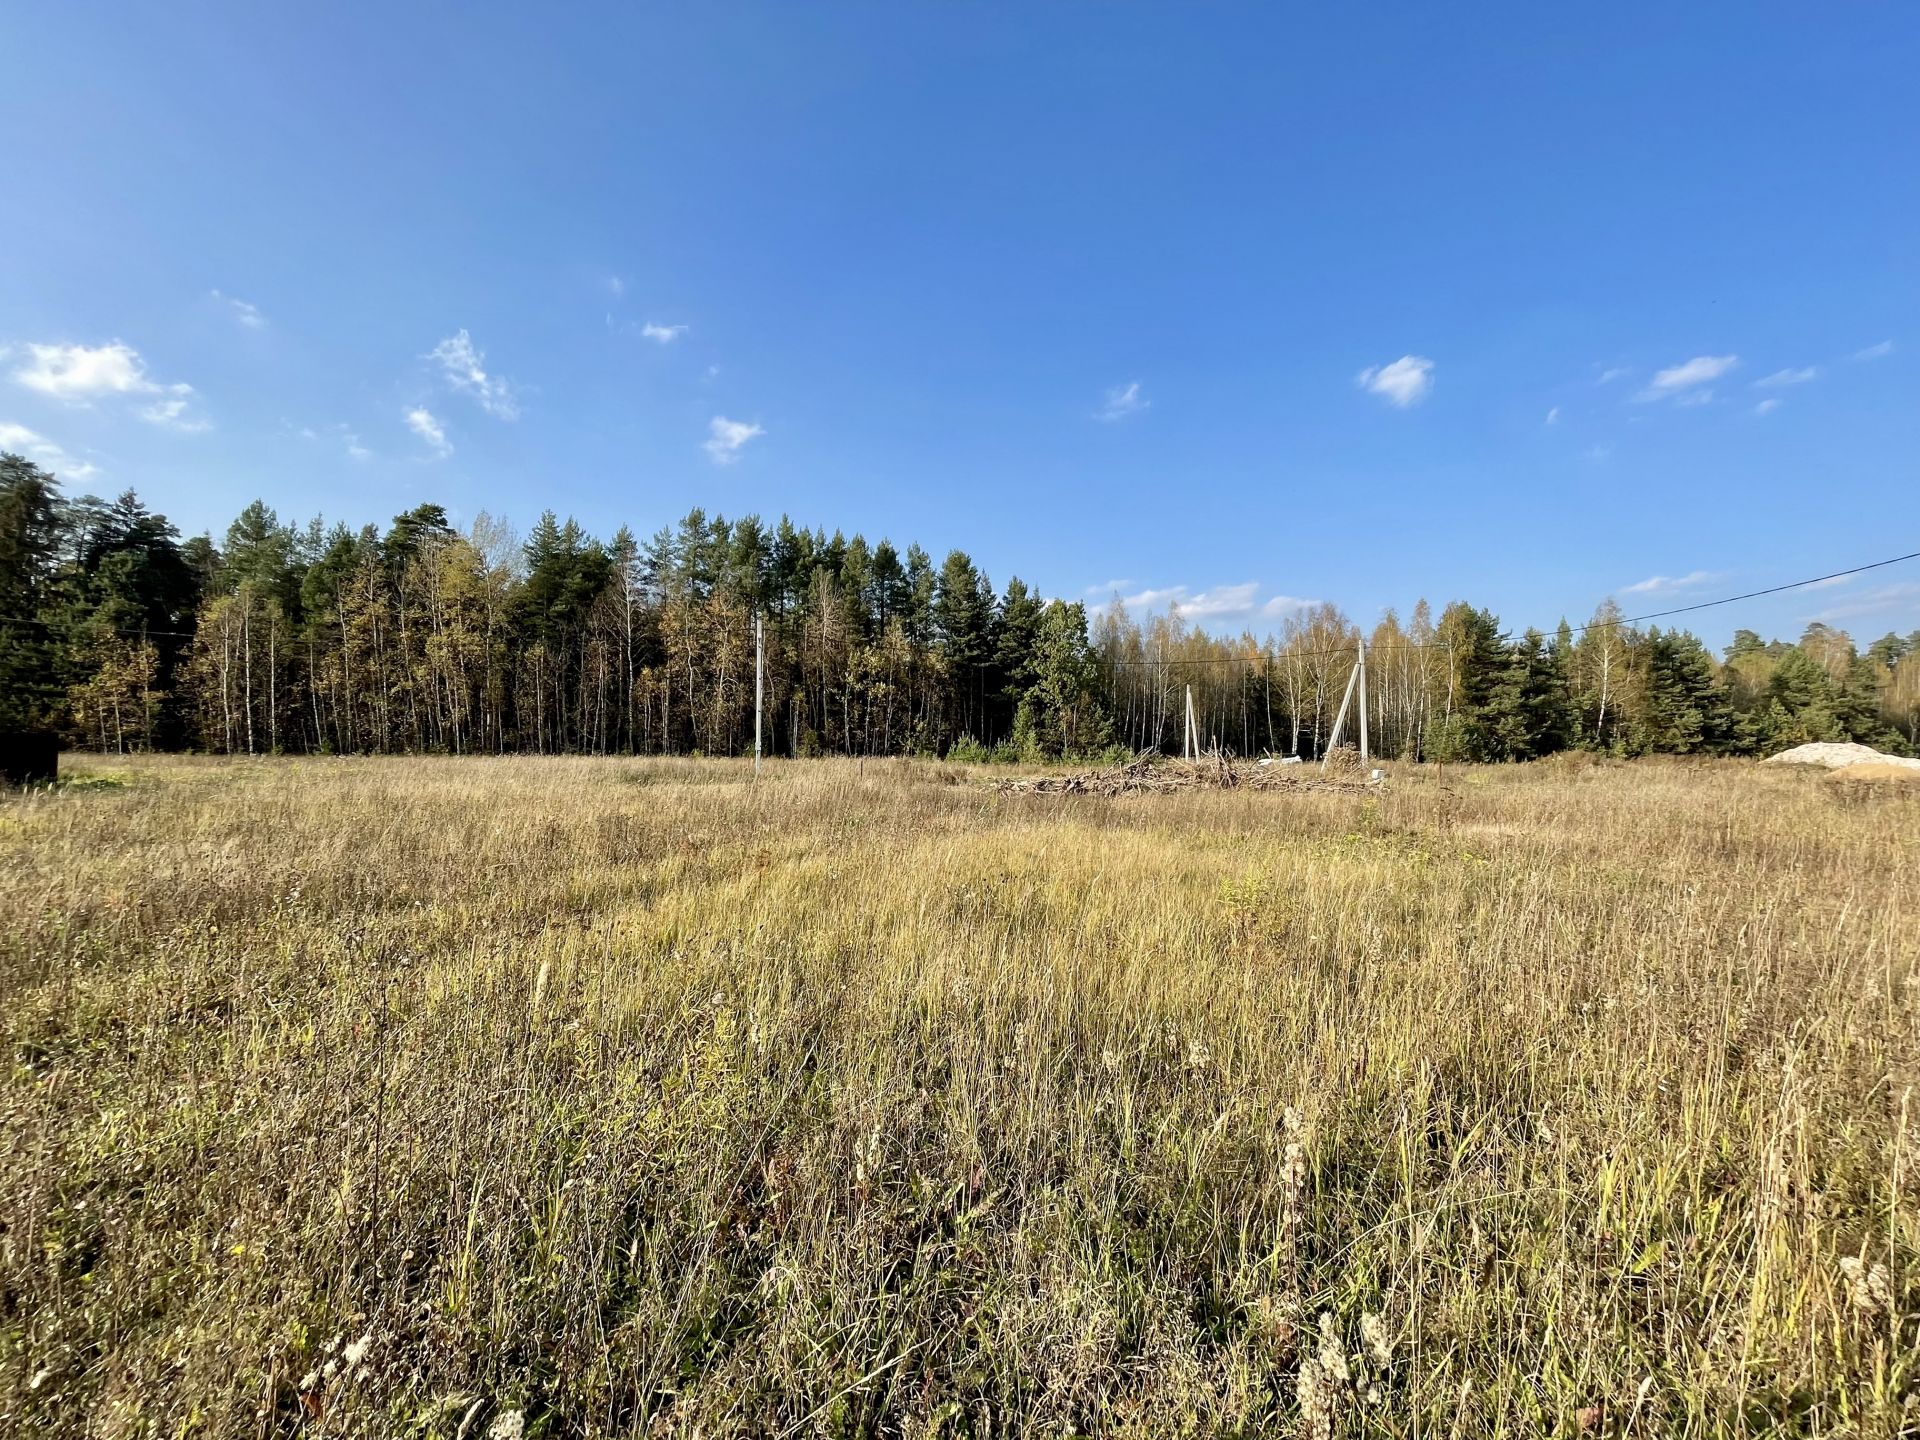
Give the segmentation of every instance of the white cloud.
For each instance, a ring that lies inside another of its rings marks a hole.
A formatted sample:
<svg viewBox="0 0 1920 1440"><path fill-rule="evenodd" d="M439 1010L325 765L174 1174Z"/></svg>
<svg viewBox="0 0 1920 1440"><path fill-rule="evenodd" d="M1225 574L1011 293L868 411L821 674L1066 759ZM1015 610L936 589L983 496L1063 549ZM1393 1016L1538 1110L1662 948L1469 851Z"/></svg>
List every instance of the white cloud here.
<svg viewBox="0 0 1920 1440"><path fill-rule="evenodd" d="M84 480L98 473L97 466L70 456L60 445L17 423L0 423L0 452L8 452L21 455L61 478L69 480Z"/></svg>
<svg viewBox="0 0 1920 1440"><path fill-rule="evenodd" d="M1610 459L1612 452L1611 446L1604 444L1595 444L1585 451L1586 458L1593 463L1603 463Z"/></svg>
<svg viewBox="0 0 1920 1440"><path fill-rule="evenodd" d="M1184 603L1189 595L1189 586L1180 585L1163 588L1148 588L1133 594L1121 596L1122 604L1131 610L1150 610L1164 607L1170 603Z"/></svg>
<svg viewBox="0 0 1920 1440"><path fill-rule="evenodd" d="M722 416L714 416L710 422L710 435L703 447L716 465L727 465L736 462L748 442L764 434L764 428L760 424L735 421Z"/></svg>
<svg viewBox="0 0 1920 1440"><path fill-rule="evenodd" d="M1424 357L1407 355L1387 365L1366 368L1355 379L1362 388L1385 399L1397 408L1406 408L1422 400L1430 391L1433 384L1434 362Z"/></svg>
<svg viewBox="0 0 1920 1440"><path fill-rule="evenodd" d="M1561 416L1561 408L1558 406L1553 406L1547 413L1545 417L1544 424L1551 426L1558 424Z"/></svg>
<svg viewBox="0 0 1920 1440"><path fill-rule="evenodd" d="M1254 607L1259 586L1255 581L1218 586L1191 596L1182 603L1182 611L1194 620L1248 614Z"/></svg>
<svg viewBox="0 0 1920 1440"><path fill-rule="evenodd" d="M193 393L191 385L180 383L165 388L165 397L143 408L138 412L141 418L153 424L182 433L198 433L211 429L211 423L205 419L185 414Z"/></svg>
<svg viewBox="0 0 1920 1440"><path fill-rule="evenodd" d="M640 333L645 338L653 340L662 345L669 345L686 333L690 327L685 324L663 324L649 321L643 325Z"/></svg>
<svg viewBox="0 0 1920 1440"><path fill-rule="evenodd" d="M471 395L487 413L504 420L516 420L519 414L518 403L506 378L489 374L484 367L484 354L474 344L464 327L455 335L441 341L427 357L440 362L446 380L455 388Z"/></svg>
<svg viewBox="0 0 1920 1440"><path fill-rule="evenodd" d="M1095 417L1104 422L1115 422L1141 412L1150 407L1151 401L1142 395L1140 382L1135 381L1107 390L1104 406Z"/></svg>
<svg viewBox="0 0 1920 1440"><path fill-rule="evenodd" d="M1676 395L1724 376L1740 363L1736 355L1700 356L1656 372L1651 382L1636 398L1642 400L1656 400Z"/></svg>
<svg viewBox="0 0 1920 1440"><path fill-rule="evenodd" d="M1894 342L1889 339L1854 352L1851 358L1856 361L1867 361L1886 357L1894 351L1895 347Z"/></svg>
<svg viewBox="0 0 1920 1440"><path fill-rule="evenodd" d="M336 423L326 427L326 434L340 441L346 455L356 462L364 462L372 458L374 452L363 444L357 434L344 424ZM309 425L296 428L288 425L289 432L308 442L318 442L322 437L322 432Z"/></svg>
<svg viewBox="0 0 1920 1440"><path fill-rule="evenodd" d="M1801 368L1788 368L1777 371L1754 382L1755 388L1781 388L1808 383L1816 379L1819 373L1817 367L1808 366Z"/></svg>
<svg viewBox="0 0 1920 1440"><path fill-rule="evenodd" d="M624 279L615 275L607 278L607 288L614 298L618 299L623 297L626 292L626 283Z"/></svg>
<svg viewBox="0 0 1920 1440"><path fill-rule="evenodd" d="M1698 407L1711 404L1714 399L1714 392L1710 389L1694 389L1680 393L1674 400L1674 405L1682 407Z"/></svg>
<svg viewBox="0 0 1920 1440"><path fill-rule="evenodd" d="M1807 618L1829 623L1862 616L1882 614L1891 611L1920 612L1920 582L1902 582L1878 588Z"/></svg>
<svg viewBox="0 0 1920 1440"><path fill-rule="evenodd" d="M1226 619L1258 615L1267 618L1278 618L1318 603L1312 600L1283 595L1260 599L1258 581L1219 585L1196 592L1186 585L1146 588L1121 597L1122 603L1129 611L1136 613L1163 611L1176 605L1184 617L1190 620Z"/></svg>
<svg viewBox="0 0 1920 1440"><path fill-rule="evenodd" d="M28 344L27 349L33 358L27 366L14 372L14 379L27 387L58 399L83 403L98 395L156 393L161 387L147 377L144 362L136 350L117 339L102 346Z"/></svg>
<svg viewBox="0 0 1920 1440"><path fill-rule="evenodd" d="M1753 411L1756 416L1764 416L1771 413L1782 403L1778 398L1767 398L1755 405Z"/></svg>
<svg viewBox="0 0 1920 1440"><path fill-rule="evenodd" d="M436 457L443 458L451 454L453 449L445 434L442 424L425 407L415 407L405 413L406 422L411 430L434 450Z"/></svg>
<svg viewBox="0 0 1920 1440"><path fill-rule="evenodd" d="M704 373L703 379L710 383L716 379L721 373L721 367L718 363L709 365Z"/></svg>
<svg viewBox="0 0 1920 1440"><path fill-rule="evenodd" d="M1629 377L1632 373L1631 367L1620 366L1606 369L1600 374L1596 383L1600 385L1605 385L1621 379Z"/></svg>
<svg viewBox="0 0 1920 1440"><path fill-rule="evenodd" d="M1623 587L1621 594L1658 594L1701 586L1724 578L1724 572L1711 572L1697 570L1680 577L1657 575Z"/></svg>
<svg viewBox="0 0 1920 1440"><path fill-rule="evenodd" d="M1309 609L1321 602L1313 599L1283 595L1276 595L1268 599L1261 607L1260 613L1267 618L1278 618Z"/></svg>
<svg viewBox="0 0 1920 1440"><path fill-rule="evenodd" d="M1116 579L1087 587L1083 593L1088 596L1112 596L1131 587L1135 582L1130 579Z"/></svg>
<svg viewBox="0 0 1920 1440"><path fill-rule="evenodd" d="M211 298L221 302L231 308L238 323L248 328L257 329L265 328L268 323L261 311L254 305L238 298L225 295L217 288L210 292Z"/></svg>
<svg viewBox="0 0 1920 1440"><path fill-rule="evenodd" d="M194 387L183 382L163 385L150 378L139 352L117 339L103 346L28 344L31 362L14 373L14 378L26 387L75 405L89 405L94 397L113 395L147 395L161 397L137 412L143 420L188 434L210 429L210 422L187 414Z"/></svg>

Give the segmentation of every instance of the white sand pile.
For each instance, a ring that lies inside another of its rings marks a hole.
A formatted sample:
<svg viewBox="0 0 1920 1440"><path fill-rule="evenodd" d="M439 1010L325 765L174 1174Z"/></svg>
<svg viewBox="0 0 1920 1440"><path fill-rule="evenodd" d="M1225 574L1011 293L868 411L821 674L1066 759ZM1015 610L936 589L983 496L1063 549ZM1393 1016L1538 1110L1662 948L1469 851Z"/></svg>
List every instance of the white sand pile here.
<svg viewBox="0 0 1920 1440"><path fill-rule="evenodd" d="M1815 742L1801 745L1768 757L1761 763L1776 764L1809 765L1838 770L1860 765L1871 765L1920 771L1920 760L1887 755L1868 746L1855 743Z"/></svg>

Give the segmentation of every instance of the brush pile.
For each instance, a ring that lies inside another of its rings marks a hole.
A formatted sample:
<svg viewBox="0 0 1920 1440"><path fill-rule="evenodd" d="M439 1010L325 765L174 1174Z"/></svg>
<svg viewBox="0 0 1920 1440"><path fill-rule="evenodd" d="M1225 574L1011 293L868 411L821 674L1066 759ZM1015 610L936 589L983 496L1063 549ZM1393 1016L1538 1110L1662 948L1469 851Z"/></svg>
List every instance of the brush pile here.
<svg viewBox="0 0 1920 1440"><path fill-rule="evenodd" d="M1215 750L1195 760L1173 759L1148 751L1119 766L1069 774L1021 777L996 782L992 788L1004 794L1079 794L1109 796L1137 793L1167 793L1204 789L1227 790L1239 788L1261 791L1364 793L1381 783L1362 777L1356 758L1351 765L1341 765L1338 758L1325 771L1313 764L1286 765L1230 758Z"/></svg>

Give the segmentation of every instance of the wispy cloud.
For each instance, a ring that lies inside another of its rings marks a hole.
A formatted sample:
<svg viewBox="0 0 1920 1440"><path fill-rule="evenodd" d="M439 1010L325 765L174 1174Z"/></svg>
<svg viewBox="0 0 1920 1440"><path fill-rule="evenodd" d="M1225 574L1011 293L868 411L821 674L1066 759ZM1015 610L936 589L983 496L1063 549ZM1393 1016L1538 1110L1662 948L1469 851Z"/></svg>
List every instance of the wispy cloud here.
<svg viewBox="0 0 1920 1440"><path fill-rule="evenodd" d="M472 396L488 414L509 421L518 419L519 407L510 382L503 377L489 374L484 366L485 357L463 327L453 336L443 340L430 352L428 357L438 362L447 381L454 388Z"/></svg>
<svg viewBox="0 0 1920 1440"><path fill-rule="evenodd" d="M1116 422L1149 409L1152 402L1141 393L1141 382L1135 381L1114 387L1107 391L1103 408L1096 413L1096 418L1103 422Z"/></svg>
<svg viewBox="0 0 1920 1440"><path fill-rule="evenodd" d="M716 465L730 465L738 460L744 448L749 442L765 433L763 427L757 423L740 422L716 415L710 421L710 434L703 447Z"/></svg>
<svg viewBox="0 0 1920 1440"><path fill-rule="evenodd" d="M1396 408L1408 408L1423 399L1433 388L1435 363L1428 358L1409 354L1383 366L1369 367L1356 375L1356 383L1369 392L1385 399Z"/></svg>
<svg viewBox="0 0 1920 1440"><path fill-rule="evenodd" d="M363 444L358 435L345 424L336 423L326 427L326 435L338 440L348 458L358 462L364 462L372 458L374 452ZM322 437L322 432L309 425L297 427L288 425L287 429L293 434L308 442L318 442Z"/></svg>
<svg viewBox="0 0 1920 1440"><path fill-rule="evenodd" d="M1757 403L1753 408L1753 413L1757 416L1764 416L1770 414L1780 406L1781 402L1778 398L1767 398Z"/></svg>
<svg viewBox="0 0 1920 1440"><path fill-rule="evenodd" d="M1699 356L1656 372L1648 386L1639 392L1638 399L1648 401L1677 396L1720 378L1738 366L1740 360L1734 355Z"/></svg>
<svg viewBox="0 0 1920 1440"><path fill-rule="evenodd" d="M405 412L406 423L415 435L427 443L437 458L445 458L453 453L453 447L447 438L443 425L424 407L414 407Z"/></svg>
<svg viewBox="0 0 1920 1440"><path fill-rule="evenodd" d="M625 280L616 274L607 277L606 284L609 292L616 300L624 297L627 287Z"/></svg>
<svg viewBox="0 0 1920 1440"><path fill-rule="evenodd" d="M1258 615L1267 618L1279 618L1319 602L1285 595L1275 595L1262 600L1258 581L1216 585L1196 592L1186 585L1147 588L1121 596L1122 604L1132 613L1163 612L1175 607L1189 620L1219 620ZM1116 590L1123 587L1116 585L1107 588Z"/></svg>
<svg viewBox="0 0 1920 1440"><path fill-rule="evenodd" d="M1088 596L1105 596L1116 595L1132 587L1136 583L1130 579L1114 579L1103 583L1088 586L1083 593Z"/></svg>
<svg viewBox="0 0 1920 1440"><path fill-rule="evenodd" d="M1725 578L1725 573L1697 570L1678 577L1656 575L1623 587L1620 593L1654 595L1690 589L1715 582Z"/></svg>
<svg viewBox="0 0 1920 1440"><path fill-rule="evenodd" d="M1261 607L1260 613L1266 618L1278 618L1309 609L1321 602L1314 599L1282 595L1275 595L1266 600Z"/></svg>
<svg viewBox="0 0 1920 1440"><path fill-rule="evenodd" d="M1782 388L1809 383L1818 378L1819 372L1817 367L1810 366L1799 368L1787 368L1772 373L1753 382L1756 388Z"/></svg>
<svg viewBox="0 0 1920 1440"><path fill-rule="evenodd" d="M1868 591L1807 618L1829 623L1860 617L1902 611L1909 616L1920 614L1920 582L1899 582Z"/></svg>
<svg viewBox="0 0 1920 1440"><path fill-rule="evenodd" d="M1893 353L1896 344L1889 339L1854 352L1851 358L1856 361L1869 361L1885 357Z"/></svg>
<svg viewBox="0 0 1920 1440"><path fill-rule="evenodd" d="M266 328L268 320L256 306L246 301L225 294L217 289L210 291L211 298L229 307L238 323L247 328L256 329Z"/></svg>
<svg viewBox="0 0 1920 1440"><path fill-rule="evenodd" d="M181 433L199 433L211 429L211 422L201 417L187 414L187 410L193 394L192 387L184 382L165 387L164 397L144 407L138 412L141 418L152 424Z"/></svg>
<svg viewBox="0 0 1920 1440"><path fill-rule="evenodd" d="M1603 386L1628 377L1633 373L1631 367L1618 366L1604 369L1597 379L1596 384Z"/></svg>
<svg viewBox="0 0 1920 1440"><path fill-rule="evenodd" d="M0 451L21 455L61 478L77 481L86 479L98 473L98 467L70 455L57 443L18 423L0 423Z"/></svg>
<svg viewBox="0 0 1920 1440"><path fill-rule="evenodd" d="M664 345L671 344L687 332L690 327L685 324L663 324L649 321L643 325L640 333L643 337Z"/></svg>
<svg viewBox="0 0 1920 1440"><path fill-rule="evenodd" d="M1553 406L1547 413L1544 420L1544 425L1553 426L1559 423L1561 416L1561 410L1560 406Z"/></svg>

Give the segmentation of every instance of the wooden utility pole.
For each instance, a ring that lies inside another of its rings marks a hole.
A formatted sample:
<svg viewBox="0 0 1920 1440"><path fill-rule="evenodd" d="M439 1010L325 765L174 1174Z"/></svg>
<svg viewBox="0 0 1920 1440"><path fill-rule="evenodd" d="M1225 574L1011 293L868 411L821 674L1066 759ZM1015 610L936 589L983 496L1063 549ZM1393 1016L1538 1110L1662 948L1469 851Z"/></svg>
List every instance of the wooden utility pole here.
<svg viewBox="0 0 1920 1440"><path fill-rule="evenodd" d="M1192 760L1197 758L1198 751L1196 723L1190 683L1185 688L1183 759Z"/></svg>
<svg viewBox="0 0 1920 1440"><path fill-rule="evenodd" d="M757 778L760 771L762 748L762 719L764 688L764 635L762 615L756 611L754 627L756 655L754 737L754 773Z"/></svg>

